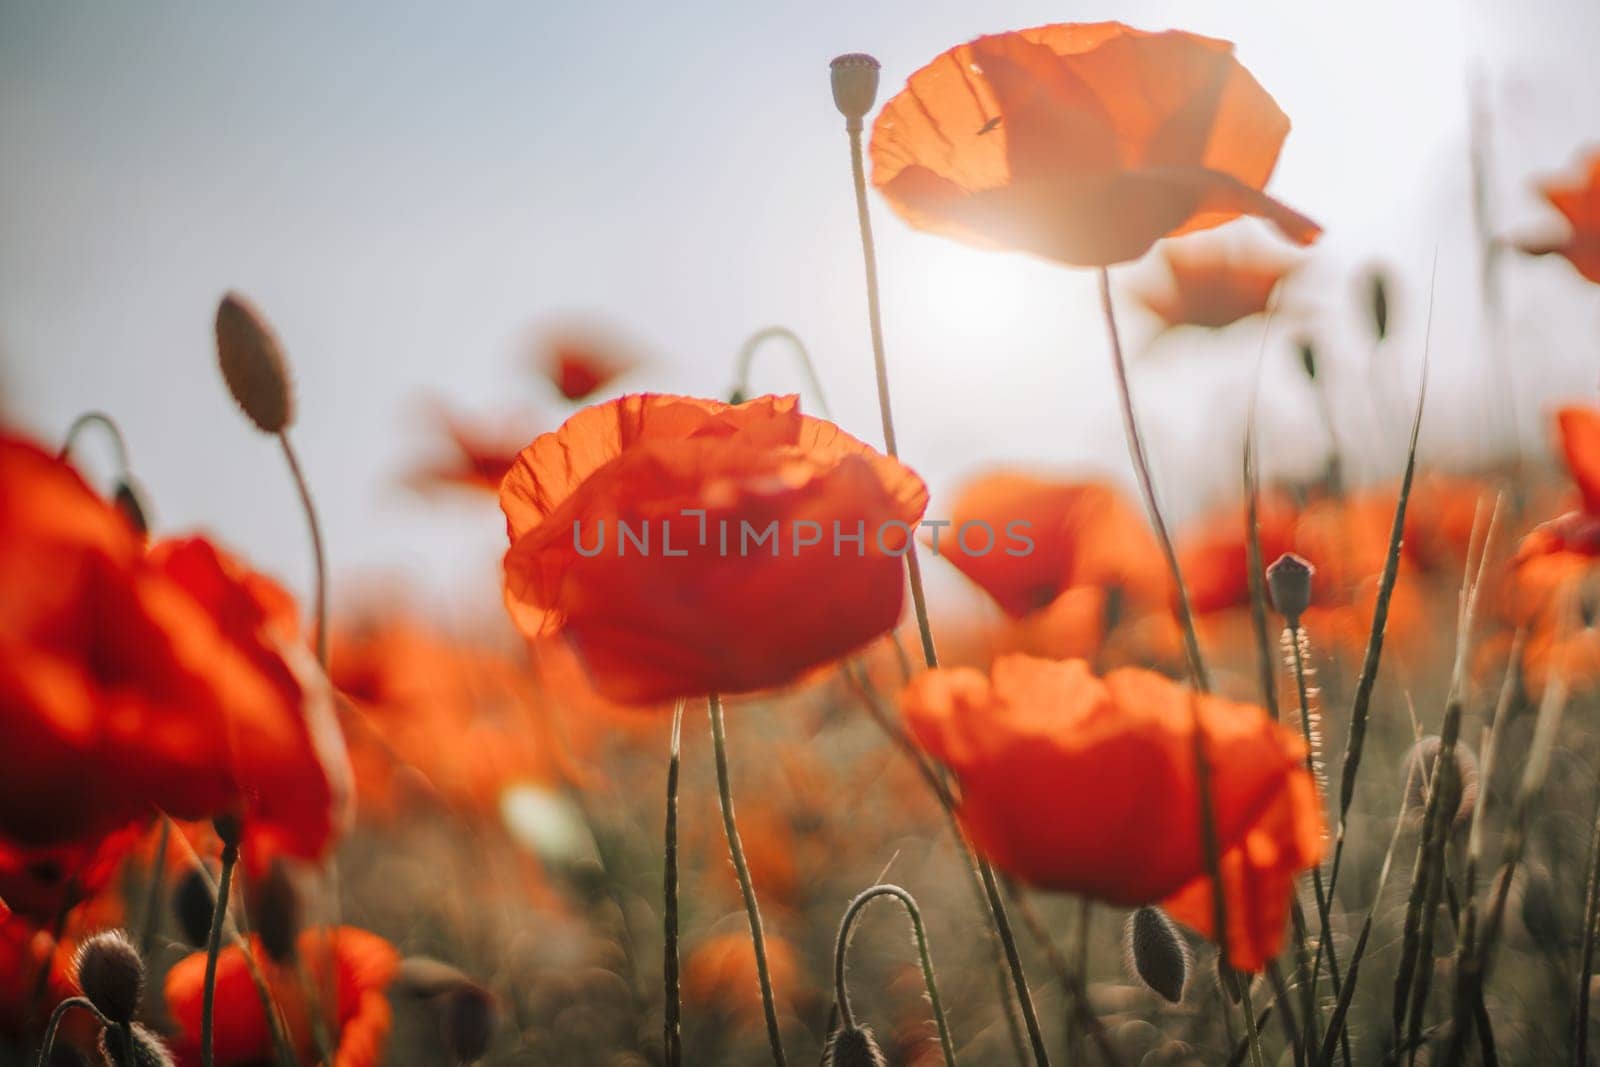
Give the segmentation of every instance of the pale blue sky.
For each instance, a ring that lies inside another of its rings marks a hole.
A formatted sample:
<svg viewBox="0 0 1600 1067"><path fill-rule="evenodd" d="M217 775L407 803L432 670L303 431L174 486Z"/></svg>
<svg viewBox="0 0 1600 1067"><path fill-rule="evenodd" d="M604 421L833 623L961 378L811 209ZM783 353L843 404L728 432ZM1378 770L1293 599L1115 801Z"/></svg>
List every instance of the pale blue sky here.
<svg viewBox="0 0 1600 1067"><path fill-rule="evenodd" d="M884 61L884 99L935 53L973 35L1053 21L1116 17L1145 28L1176 26L1225 37L1295 122L1271 190L1328 228L1296 299L1328 310L1326 359L1358 402L1364 354L1348 271L1379 258L1402 276L1393 359L1415 372L1430 262L1439 250L1432 455L1465 457L1483 442L1483 345L1477 317L1465 171L1466 87L1474 63L1489 73L1499 148L1496 207L1511 232L1547 218L1528 190L1530 176L1569 167L1581 145L1600 142L1600 6L1584 0L1495 6L1454 2L1248 3L847 2L658 4L88 4L0 2L0 411L27 429L53 438L84 408L103 407L121 418L163 529L210 528L303 590L309 573L299 517L276 450L234 414L213 366L210 327L216 299L228 287L253 295L279 327L296 367L302 413L296 436L325 516L337 574L399 569L433 590L470 587L490 601L501 528L493 505L417 500L396 482L422 448L414 401L431 388L468 410L498 414L536 403L553 426L560 413L519 362L529 326L579 313L605 317L655 357L629 386L723 394L740 339L765 323L788 323L813 345L839 421L870 441L878 438L844 135L828 92L827 61L838 52L868 50ZM1006 460L1128 477L1090 276L911 233L874 200L904 455L934 486L936 512L965 472ZM1232 486L1237 423L1261 331L1248 326L1147 359L1135 372L1166 496L1183 512ZM1509 271L1526 438L1550 398L1592 390L1600 361L1600 294L1558 261L1522 262ZM1286 322L1268 348L1266 450L1280 466L1305 462L1318 445L1309 404L1293 375ZM774 358L760 376L773 389L799 384ZM1124 331L1137 347L1149 326L1127 307Z"/></svg>

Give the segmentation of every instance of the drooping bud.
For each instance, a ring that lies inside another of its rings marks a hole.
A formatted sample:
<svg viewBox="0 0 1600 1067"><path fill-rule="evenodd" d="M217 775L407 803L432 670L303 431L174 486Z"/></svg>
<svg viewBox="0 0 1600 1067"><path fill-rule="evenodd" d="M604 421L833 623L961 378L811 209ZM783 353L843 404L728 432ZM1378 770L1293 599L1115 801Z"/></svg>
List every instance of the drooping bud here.
<svg viewBox="0 0 1600 1067"><path fill-rule="evenodd" d="M1298 343L1299 356L1304 372L1311 381L1315 382L1317 378L1317 360L1314 346L1309 339L1301 339Z"/></svg>
<svg viewBox="0 0 1600 1067"><path fill-rule="evenodd" d="M277 963L287 963L293 960L296 949L296 942L302 926L302 907L300 895L295 885L287 864L280 858L274 860L267 874L254 888L252 910L256 931L268 956Z"/></svg>
<svg viewBox="0 0 1600 1067"><path fill-rule="evenodd" d="M827 1067L886 1067L887 1061L870 1029L863 1027L842 1027L830 1038L826 1060Z"/></svg>
<svg viewBox="0 0 1600 1067"><path fill-rule="evenodd" d="M180 880L174 892L173 903L179 927L188 943L197 947L206 946L213 917L214 902L212 892L204 876L197 870L190 870Z"/></svg>
<svg viewBox="0 0 1600 1067"><path fill-rule="evenodd" d="M137 950L121 930L108 930L94 935L81 944L75 956L74 967L80 988L97 1010L114 1023L125 1024L131 1022L138 1008L145 976L144 964Z"/></svg>
<svg viewBox="0 0 1600 1067"><path fill-rule="evenodd" d="M1307 560L1293 553L1285 553L1266 568L1266 576L1270 598L1275 610L1282 615L1291 627L1298 627L1301 616L1310 604L1312 581L1316 569Z"/></svg>
<svg viewBox="0 0 1600 1067"><path fill-rule="evenodd" d="M1132 913L1125 924L1124 937L1126 958L1133 973L1151 989L1173 1004L1181 1001L1191 965L1189 948L1182 935L1170 918L1157 907L1141 907Z"/></svg>
<svg viewBox="0 0 1600 1067"><path fill-rule="evenodd" d="M1374 268L1368 276L1366 284L1369 311L1376 338L1380 341L1384 340L1388 334L1390 312L1389 285L1386 273L1380 268Z"/></svg>
<svg viewBox="0 0 1600 1067"><path fill-rule="evenodd" d="M1467 746L1458 741L1453 748L1455 775L1445 776L1450 793L1440 799L1457 827L1464 825L1470 818L1477 801L1479 772L1475 755ZM1415 742L1408 751L1403 766L1403 772L1409 784L1406 803L1407 812L1413 819L1420 819L1425 811L1429 785L1442 744L1440 736L1427 735Z"/></svg>
<svg viewBox="0 0 1600 1067"><path fill-rule="evenodd" d="M495 1005L492 996L480 986L468 983L441 997L438 1003L441 1026L446 1047L458 1063L471 1064L481 1059L487 1051L493 1035L495 1020Z"/></svg>
<svg viewBox="0 0 1600 1067"><path fill-rule="evenodd" d="M290 426L294 418L293 394L288 367L278 338L262 314L243 296L229 291L218 306L215 327L219 364L228 389L244 414L263 432L276 434Z"/></svg>
<svg viewBox="0 0 1600 1067"><path fill-rule="evenodd" d="M873 108L878 90L880 63L872 56L862 52L837 56L830 64L832 92L836 106L845 117L850 128L859 129L863 118Z"/></svg>
<svg viewBox="0 0 1600 1067"><path fill-rule="evenodd" d="M104 1061L109 1067L120 1067L130 1064L134 1067L174 1067L174 1061L163 1041L152 1031L140 1024L132 1024L126 1031L117 1025L102 1029L98 1048Z"/></svg>
<svg viewBox="0 0 1600 1067"><path fill-rule="evenodd" d="M148 535L149 529L148 512L143 502L142 495L129 477L125 476L115 484L113 492L113 502L118 511L126 518L131 526L142 536Z"/></svg>

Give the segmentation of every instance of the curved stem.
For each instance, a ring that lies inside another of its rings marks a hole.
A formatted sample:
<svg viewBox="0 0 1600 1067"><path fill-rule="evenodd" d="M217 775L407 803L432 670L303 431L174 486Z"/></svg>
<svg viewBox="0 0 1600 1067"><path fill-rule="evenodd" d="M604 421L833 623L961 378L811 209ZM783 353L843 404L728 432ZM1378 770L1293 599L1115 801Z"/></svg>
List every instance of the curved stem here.
<svg viewBox="0 0 1600 1067"><path fill-rule="evenodd" d="M905 907L912 924L925 984L947 1067L955 1067L955 1053L939 994L925 930L920 911L913 896L900 886L881 884L869 888L856 896L847 908L841 923L835 950L835 992L842 1027L852 1029L855 1025L847 991L845 963L853 927L867 904L881 896L892 896Z"/></svg>
<svg viewBox="0 0 1600 1067"><path fill-rule="evenodd" d="M786 1064L770 975L760 910L735 821L727 754L723 710L720 698L714 693L707 698L721 810L730 854L743 898L751 935L769 1041L775 1065L782 1067Z"/></svg>
<svg viewBox="0 0 1600 1067"><path fill-rule="evenodd" d="M213 1067L214 1061L213 1045L215 984L218 959L234 870L238 859L238 845L228 842L223 848L221 870L208 940L206 965L204 977L201 1028L201 1051L203 1067Z"/></svg>
<svg viewBox="0 0 1600 1067"><path fill-rule="evenodd" d="M866 193L861 119L847 119L858 224L864 259L869 320L881 421L886 451L891 458L898 458L898 449L894 426L883 337L876 254ZM920 564L915 539L909 539L906 559L912 598L927 668L937 667L938 660L929 620Z"/></svg>
<svg viewBox="0 0 1600 1067"><path fill-rule="evenodd" d="M816 396L819 410L825 418L832 420L833 416L810 353L798 334L790 328L780 325L771 325L758 330L747 338L741 347L737 359L735 396L743 400L749 393L749 376L755 354L767 340L782 339L788 341L798 358L812 391Z"/></svg>
<svg viewBox="0 0 1600 1067"><path fill-rule="evenodd" d="M308 523L314 558L315 572L315 600L316 650L318 660L325 674L329 668L327 598L327 572L325 551L319 519L300 462L285 430L277 435L296 487L299 498Z"/></svg>
<svg viewBox="0 0 1600 1067"><path fill-rule="evenodd" d="M62 1000L54 1009L47 1025L38 1061L38 1067L45 1067L50 1061L59 1027L67 1011L77 1008L90 1012L105 1026L114 1025L86 997L76 996Z"/></svg>
<svg viewBox="0 0 1600 1067"><path fill-rule="evenodd" d="M119 475L125 477L129 470L129 454L124 436L115 420L109 414L96 410L80 414L69 427L57 456L62 460L67 460L79 436L89 425L98 425L105 430L113 443Z"/></svg>
<svg viewBox="0 0 1600 1067"><path fill-rule="evenodd" d="M664 1038L665 1056L668 1067L678 1067L682 1061L681 1024L681 994L679 976L678 797L681 759L681 728L685 702L680 699L675 706L672 724L665 815L664 899L663 916L664 938Z"/></svg>

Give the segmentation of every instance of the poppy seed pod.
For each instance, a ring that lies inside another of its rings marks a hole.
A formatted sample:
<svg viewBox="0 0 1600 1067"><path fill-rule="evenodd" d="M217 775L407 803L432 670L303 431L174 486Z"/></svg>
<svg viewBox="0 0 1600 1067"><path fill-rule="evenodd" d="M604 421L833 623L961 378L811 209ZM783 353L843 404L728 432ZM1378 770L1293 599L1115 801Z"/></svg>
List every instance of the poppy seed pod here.
<svg viewBox="0 0 1600 1067"><path fill-rule="evenodd" d="M302 907L299 893L289 872L287 864L280 859L275 859L267 874L255 888L253 914L256 930L269 957L279 963L291 962L294 957L296 940L302 925Z"/></svg>
<svg viewBox="0 0 1600 1067"><path fill-rule="evenodd" d="M125 1024L131 1022L138 1008L145 975L143 962L137 950L121 930L108 930L95 935L80 945L75 958L75 969L82 992L100 1012L114 1023Z"/></svg>
<svg viewBox="0 0 1600 1067"><path fill-rule="evenodd" d="M849 1027L838 1030L830 1039L826 1061L828 1067L886 1067L887 1061L870 1030L864 1027Z"/></svg>
<svg viewBox="0 0 1600 1067"><path fill-rule="evenodd" d="M1286 553L1265 569L1269 593L1273 606L1285 619L1291 627L1297 627L1301 617L1310 603L1312 579L1315 573L1315 567L1305 559L1293 553Z"/></svg>
<svg viewBox="0 0 1600 1067"><path fill-rule="evenodd" d="M197 870L190 870L177 885L173 897L173 905L179 926L189 944L202 947L207 942L213 915L214 904L212 892L204 876Z"/></svg>
<svg viewBox="0 0 1600 1067"><path fill-rule="evenodd" d="M1131 913L1125 925L1124 936L1126 958L1132 971L1151 989L1173 1004L1181 1001L1191 965L1189 949L1177 927L1159 908L1143 907Z"/></svg>
<svg viewBox="0 0 1600 1067"><path fill-rule="evenodd" d="M446 1046L457 1062L467 1064L476 1062L486 1054L493 1035L495 1020L495 1007L493 998L486 990L474 984L466 983L441 998L438 1005L441 1026Z"/></svg>
<svg viewBox="0 0 1600 1067"><path fill-rule="evenodd" d="M117 1027L106 1027L100 1035L99 1050L104 1063L118 1067L127 1064L137 1067L173 1067L174 1061L168 1049L159 1037L147 1028L139 1024L132 1024L127 1030Z"/></svg>
<svg viewBox="0 0 1600 1067"><path fill-rule="evenodd" d="M875 103L879 81L880 64L873 56L863 53L852 53L836 57L830 64L832 91L836 107L856 129Z"/></svg>
<svg viewBox="0 0 1600 1067"><path fill-rule="evenodd" d="M223 297L217 310L215 328L219 365L229 391L244 414L264 433L275 434L287 429L294 420L294 403L288 367L278 338L258 309L241 295L230 292Z"/></svg>

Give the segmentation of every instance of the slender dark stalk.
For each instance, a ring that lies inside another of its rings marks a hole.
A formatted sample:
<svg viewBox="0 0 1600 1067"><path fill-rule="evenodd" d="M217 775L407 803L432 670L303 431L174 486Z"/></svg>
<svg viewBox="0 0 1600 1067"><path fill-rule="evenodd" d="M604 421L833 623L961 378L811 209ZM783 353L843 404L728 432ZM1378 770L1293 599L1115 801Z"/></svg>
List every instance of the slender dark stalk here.
<svg viewBox="0 0 1600 1067"><path fill-rule="evenodd" d="M234 871L239 857L239 850L236 841L226 841L222 850L220 875L208 941L203 990L201 1025L201 1053L203 1067L213 1067L214 1061L213 1041L216 972Z"/></svg>
<svg viewBox="0 0 1600 1067"><path fill-rule="evenodd" d="M749 396L749 377L755 354L769 340L783 339L789 343L797 356L813 393L817 399L818 409L824 418L832 420L833 416L814 364L809 351L796 332L785 326L773 325L762 328L748 337L741 347L736 360L736 383L733 396L741 401Z"/></svg>
<svg viewBox="0 0 1600 1067"><path fill-rule="evenodd" d="M786 1063L772 985L760 910L736 824L730 780L723 710L720 698L713 693L708 699L708 706L720 802L725 834L746 910L760 987L768 1037L776 1067L785 1067Z"/></svg>
<svg viewBox="0 0 1600 1067"><path fill-rule="evenodd" d="M938 989L925 929L920 910L911 894L898 886L881 884L859 893L848 906L841 923L835 949L835 996L842 1026L847 1029L855 1028L855 1023L846 986L846 956L854 925L867 904L881 896L892 896L904 906L911 921L926 989L947 1067L955 1067L955 1053Z"/></svg>
<svg viewBox="0 0 1600 1067"><path fill-rule="evenodd" d="M685 701L679 700L675 706L672 725L665 811L664 884L663 926L664 930L664 1047L667 1067L679 1067L682 1061L681 1022L681 998L679 966L678 800L681 759L681 729Z"/></svg>
<svg viewBox="0 0 1600 1067"><path fill-rule="evenodd" d="M55 1008L50 1016L37 1062L38 1067L48 1067L59 1028L68 1011L74 1009L84 1010L94 1015L103 1026L115 1025L99 1011L86 997L74 996L62 1000Z"/></svg>
<svg viewBox="0 0 1600 1067"><path fill-rule="evenodd" d="M1597 811L1590 846L1591 865L1586 892L1585 919L1582 940L1581 959L1574 1017L1574 1063L1579 1067L1586 1067L1588 1060L1588 1042L1590 987L1594 969L1594 956L1596 925L1600 920L1600 811Z"/></svg>
<svg viewBox="0 0 1600 1067"><path fill-rule="evenodd" d="M148 956L159 918L164 885L165 863L169 847L171 822L161 814L157 845L153 855L140 926L139 949L142 956Z"/></svg>
<svg viewBox="0 0 1600 1067"><path fill-rule="evenodd" d="M858 224L864 259L870 331L882 428L887 454L898 458L898 447L894 427L882 326L876 253L867 198L862 139L862 124L859 118L847 119ZM913 604L922 643L924 662L931 669L939 664L929 619L917 546L913 538L905 555ZM1020 998L1026 1001L1028 996L1024 990Z"/></svg>
<svg viewBox="0 0 1600 1067"><path fill-rule="evenodd" d="M328 639L327 584L327 568L324 544L319 520L304 473L286 430L277 434L284 455L294 481L301 505L307 520L313 552L315 571L315 599L316 649L318 661L325 673L329 669Z"/></svg>
<svg viewBox="0 0 1600 1067"><path fill-rule="evenodd" d="M81 433L91 425L97 425L104 429L112 443L119 475L126 476L129 470L129 454L124 436L117 422L107 413L95 410L82 413L73 421L63 439L63 443L58 453L58 459L67 460Z"/></svg>

